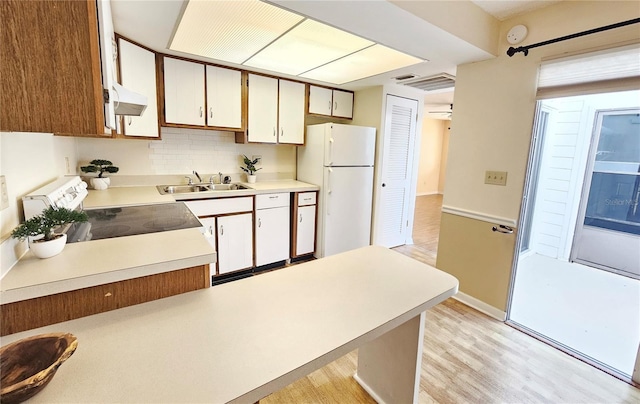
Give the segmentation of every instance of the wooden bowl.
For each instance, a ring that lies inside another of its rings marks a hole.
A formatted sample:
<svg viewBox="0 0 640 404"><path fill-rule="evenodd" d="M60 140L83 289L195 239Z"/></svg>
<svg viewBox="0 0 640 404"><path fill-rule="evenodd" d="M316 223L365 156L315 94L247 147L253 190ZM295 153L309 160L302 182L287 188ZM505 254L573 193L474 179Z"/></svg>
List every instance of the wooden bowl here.
<svg viewBox="0 0 640 404"><path fill-rule="evenodd" d="M59 366L73 354L77 347L77 338L71 334L57 333L51 333L34 336L17 341L0 348L0 401L4 404L19 403L32 397L44 388L54 376Z"/></svg>

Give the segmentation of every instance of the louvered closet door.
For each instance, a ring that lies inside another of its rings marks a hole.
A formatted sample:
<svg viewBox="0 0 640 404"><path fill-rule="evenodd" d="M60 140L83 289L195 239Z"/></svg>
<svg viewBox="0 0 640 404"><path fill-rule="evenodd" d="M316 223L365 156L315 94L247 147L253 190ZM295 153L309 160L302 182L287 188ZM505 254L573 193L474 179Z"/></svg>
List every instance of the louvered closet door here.
<svg viewBox="0 0 640 404"><path fill-rule="evenodd" d="M411 186L411 172L413 165L413 154L415 143L418 101L387 95L386 117L384 135L382 156L381 181L377 183L379 197L375 217L374 244L388 247L392 247L405 244L408 237L409 198Z"/></svg>

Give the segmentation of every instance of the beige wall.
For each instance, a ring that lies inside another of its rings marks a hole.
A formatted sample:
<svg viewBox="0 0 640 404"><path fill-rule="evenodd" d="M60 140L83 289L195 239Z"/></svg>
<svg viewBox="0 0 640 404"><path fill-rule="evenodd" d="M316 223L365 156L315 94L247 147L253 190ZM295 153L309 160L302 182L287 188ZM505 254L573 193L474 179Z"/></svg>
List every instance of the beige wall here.
<svg viewBox="0 0 640 404"><path fill-rule="evenodd" d="M417 190L417 196L441 193L440 183L440 179L442 167L443 143L445 135L445 131L450 121L433 119L424 117L421 137L420 158L418 171Z"/></svg>
<svg viewBox="0 0 640 404"><path fill-rule="evenodd" d="M487 220L485 233L470 232L462 241L454 237L441 237L438 254L438 267L457 276L460 281L460 291L505 311L513 251L507 251L498 244L487 244L485 238L491 235L491 217L503 218L514 222L518 220L536 103L535 94L538 67L542 58L557 57L570 52L583 52L596 47L610 47L627 41L640 41L640 29L635 25L530 50L528 57L518 53L511 58L505 55L508 45L505 39L507 30L518 24L526 24L530 33L524 45L639 17L640 11L637 2L614 1L600 2L563 2L501 23L500 54L495 59L457 67L455 113L453 118L444 195L444 206L482 216ZM487 249L495 249L497 263L489 267L487 262L470 266L465 254L475 254ZM508 171L508 181L506 187L485 185L483 179L484 170ZM454 234L449 227L455 224L443 219L441 234ZM471 225L465 221L459 221L455 234L468 234L464 228ZM477 287L478 282L485 283L484 287ZM499 235L505 238L516 238L509 235Z"/></svg>

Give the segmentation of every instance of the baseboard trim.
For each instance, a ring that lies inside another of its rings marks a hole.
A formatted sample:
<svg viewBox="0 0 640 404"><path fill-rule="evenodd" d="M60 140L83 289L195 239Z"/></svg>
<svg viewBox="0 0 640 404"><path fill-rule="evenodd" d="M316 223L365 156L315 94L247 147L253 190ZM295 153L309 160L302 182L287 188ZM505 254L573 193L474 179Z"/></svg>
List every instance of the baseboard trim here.
<svg viewBox="0 0 640 404"><path fill-rule="evenodd" d="M378 404L386 404L386 402L372 389L359 377L357 373L353 375L353 377L356 381Z"/></svg>
<svg viewBox="0 0 640 404"><path fill-rule="evenodd" d="M487 315L500 321L506 321L506 312L500 310L480 300L459 291L453 298L468 306L469 306Z"/></svg>
<svg viewBox="0 0 640 404"><path fill-rule="evenodd" d="M439 195L443 193L439 192L435 191L436 192L429 192L421 193L417 193L416 196L422 196Z"/></svg>
<svg viewBox="0 0 640 404"><path fill-rule="evenodd" d="M517 226L516 220L487 214L479 212L471 211L443 205L442 212L445 213L456 215L486 222L511 226Z"/></svg>

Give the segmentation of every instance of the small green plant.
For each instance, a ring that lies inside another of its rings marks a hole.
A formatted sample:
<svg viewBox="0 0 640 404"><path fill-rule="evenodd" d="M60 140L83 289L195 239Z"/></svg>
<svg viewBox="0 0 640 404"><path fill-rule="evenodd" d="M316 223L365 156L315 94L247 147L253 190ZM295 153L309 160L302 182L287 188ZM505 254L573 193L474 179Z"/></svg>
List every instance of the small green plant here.
<svg viewBox="0 0 640 404"><path fill-rule="evenodd" d="M259 162L260 158L257 158L253 160L249 159L246 155L243 155L243 161L246 167L240 167L243 171L250 175L254 175L256 171L260 170L262 168L256 168L255 165Z"/></svg>
<svg viewBox="0 0 640 404"><path fill-rule="evenodd" d="M95 159L90 161L90 165L80 167L82 172L87 173L93 173L98 172L98 178L103 178L103 173L117 173L119 170L119 168L113 165L112 161L101 159Z"/></svg>
<svg viewBox="0 0 640 404"><path fill-rule="evenodd" d="M30 236L33 237L44 234L43 241L49 241L58 237L52 232L54 228L68 223L85 222L88 220L88 216L85 212L81 212L64 208L59 208L49 207L42 212L42 214L33 217L27 220L22 224L14 229L11 236L23 241Z"/></svg>

